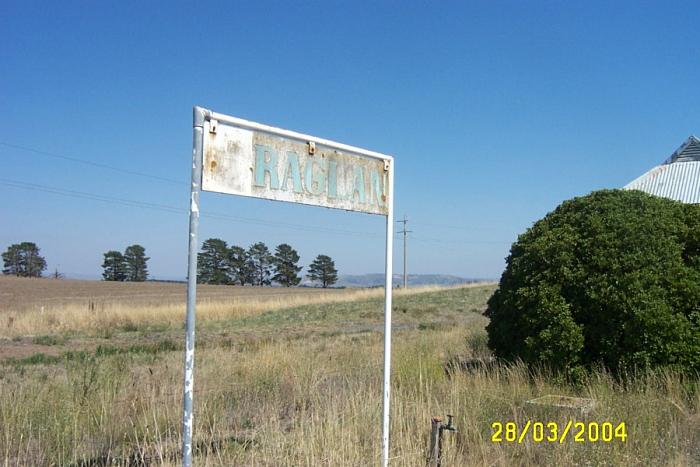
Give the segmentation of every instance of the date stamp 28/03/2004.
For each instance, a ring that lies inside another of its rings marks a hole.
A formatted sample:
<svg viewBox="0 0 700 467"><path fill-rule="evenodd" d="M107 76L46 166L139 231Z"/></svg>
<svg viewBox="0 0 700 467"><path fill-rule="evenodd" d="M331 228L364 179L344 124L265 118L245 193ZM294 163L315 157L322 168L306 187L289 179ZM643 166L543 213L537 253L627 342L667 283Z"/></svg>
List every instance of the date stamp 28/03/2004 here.
<svg viewBox="0 0 700 467"><path fill-rule="evenodd" d="M580 443L598 443L625 442L627 438L627 428L625 422L613 423L608 421L604 422L584 422L569 420L566 424L554 422L544 422L528 420L524 425L520 426L514 422L504 422L496 421L491 424L492 431L490 440L494 443L516 443L521 444L528 439L536 443L557 443L562 444L567 440Z"/></svg>

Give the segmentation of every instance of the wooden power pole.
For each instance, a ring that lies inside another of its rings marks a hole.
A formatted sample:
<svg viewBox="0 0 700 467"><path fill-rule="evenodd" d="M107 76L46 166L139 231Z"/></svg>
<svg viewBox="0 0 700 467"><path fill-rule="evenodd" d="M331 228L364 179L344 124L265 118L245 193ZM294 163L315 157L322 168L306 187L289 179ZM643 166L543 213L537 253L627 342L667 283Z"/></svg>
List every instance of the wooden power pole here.
<svg viewBox="0 0 700 467"><path fill-rule="evenodd" d="M407 287L407 233L413 232L406 229L408 220L405 214L403 220L397 221L397 223L403 223L403 229L397 233L403 233L403 288L406 289Z"/></svg>

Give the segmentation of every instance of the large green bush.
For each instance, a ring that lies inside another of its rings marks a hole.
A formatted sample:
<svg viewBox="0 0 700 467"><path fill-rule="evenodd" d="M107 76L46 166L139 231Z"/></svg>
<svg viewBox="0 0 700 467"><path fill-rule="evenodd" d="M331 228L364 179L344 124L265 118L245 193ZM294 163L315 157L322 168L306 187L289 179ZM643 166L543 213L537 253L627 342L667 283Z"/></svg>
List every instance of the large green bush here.
<svg viewBox="0 0 700 467"><path fill-rule="evenodd" d="M691 372L700 371L700 207L654 197L638 191L603 190L566 201L520 236L513 245L498 289L489 301L486 314L491 320L487 327L490 348L501 358L545 363L561 370L602 364L613 371L625 368L669 365Z"/></svg>

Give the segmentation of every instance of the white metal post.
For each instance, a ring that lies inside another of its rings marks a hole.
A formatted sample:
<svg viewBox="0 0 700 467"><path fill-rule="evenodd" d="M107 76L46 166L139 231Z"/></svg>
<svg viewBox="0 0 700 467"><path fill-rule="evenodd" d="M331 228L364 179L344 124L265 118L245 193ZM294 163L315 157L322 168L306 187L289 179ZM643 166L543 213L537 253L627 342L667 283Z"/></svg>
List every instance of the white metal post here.
<svg viewBox="0 0 700 467"><path fill-rule="evenodd" d="M394 222L393 218L394 198L394 162L393 159L389 161L388 174L388 191L387 195L388 205L388 212L386 220L386 248L385 271L385 304L384 353L383 390L383 414L382 437L382 447L383 457L382 466L387 467L389 463L389 438L390 416L390 398L391 334L392 295L393 291L393 226Z"/></svg>
<svg viewBox="0 0 700 467"><path fill-rule="evenodd" d="M189 222L188 278L184 367L183 410L182 435L182 465L188 467L192 466L193 403L194 365L195 321L197 274L197 238L199 219L199 200L201 187L202 171L203 129L206 111L198 106L193 108L193 128L192 171Z"/></svg>

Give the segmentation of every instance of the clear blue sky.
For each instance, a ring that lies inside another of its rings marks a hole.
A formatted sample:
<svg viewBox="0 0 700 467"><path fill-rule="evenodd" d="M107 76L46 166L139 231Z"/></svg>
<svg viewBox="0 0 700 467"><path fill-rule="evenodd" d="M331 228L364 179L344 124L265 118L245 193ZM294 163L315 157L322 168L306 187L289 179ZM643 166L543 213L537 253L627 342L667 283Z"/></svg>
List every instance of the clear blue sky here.
<svg viewBox="0 0 700 467"><path fill-rule="evenodd" d="M620 187L663 160L691 134L700 134L700 5L696 2L386 2L33 2L4 0L0 6L0 220L0 250L19 241L36 241L50 266L75 277L99 277L103 252L140 242L147 249L152 277L181 279L186 275L188 185L191 151L191 109L193 105L394 155L396 159L396 215L410 218L409 263L411 272L456 274L468 277L499 277L510 246L519 234L565 199L598 189ZM306 265L320 252L333 256L342 274L383 271L383 217L210 194L202 195L202 213L222 213L226 218L202 218L200 238L219 237L243 247L262 240L271 247L286 241L298 249ZM176 207L174 212L112 203L114 198ZM103 168L99 164L176 181L171 182ZM396 243L395 269L401 270L401 242ZM67 190L84 193L83 197L65 196ZM93 162L90 166L64 157Z"/></svg>

